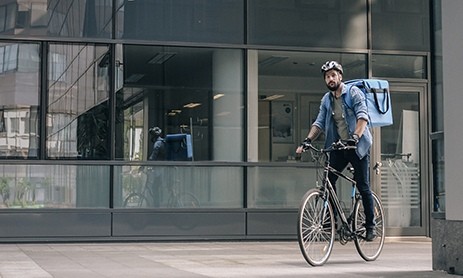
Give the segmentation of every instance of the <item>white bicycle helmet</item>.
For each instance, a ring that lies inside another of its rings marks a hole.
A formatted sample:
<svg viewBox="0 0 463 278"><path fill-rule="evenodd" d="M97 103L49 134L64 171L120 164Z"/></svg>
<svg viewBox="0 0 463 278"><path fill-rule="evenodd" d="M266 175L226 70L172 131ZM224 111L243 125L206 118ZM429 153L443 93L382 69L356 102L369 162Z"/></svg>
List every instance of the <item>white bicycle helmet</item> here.
<svg viewBox="0 0 463 278"><path fill-rule="evenodd" d="M340 64L336 61L327 61L326 63L322 65L321 70L321 71L324 75L327 71L334 69L338 71L342 74L343 74L343 69L341 64Z"/></svg>
<svg viewBox="0 0 463 278"><path fill-rule="evenodd" d="M153 127L149 129L149 133L154 136L160 136L162 132L161 128L157 127Z"/></svg>

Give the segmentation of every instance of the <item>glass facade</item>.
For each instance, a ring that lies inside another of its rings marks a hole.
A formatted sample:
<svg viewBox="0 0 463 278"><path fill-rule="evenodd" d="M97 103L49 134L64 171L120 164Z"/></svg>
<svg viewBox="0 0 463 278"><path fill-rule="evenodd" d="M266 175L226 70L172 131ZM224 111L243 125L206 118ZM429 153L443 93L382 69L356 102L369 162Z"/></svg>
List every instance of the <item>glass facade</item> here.
<svg viewBox="0 0 463 278"><path fill-rule="evenodd" d="M319 68L326 60L338 60L345 68L344 80L375 77L389 79L392 83L411 82L427 84L429 77L429 1L398 1L334 0L330 1L220 0L127 1L123 0L45 0L41 1L0 1L0 199L0 220L3 212L33 210L39 213L60 213L68 210L86 213L96 212L114 216L111 226L137 230L136 226L116 221L138 221L147 215L169 212L172 216L194 214L196 218L218 216L225 224L228 216L241 225L254 225L253 232L258 234L260 225L279 225L278 218L264 218L275 222L262 224L257 216L246 218L253 212L271 213L278 209L296 214L300 199L307 189L316 186L317 175L310 157L305 154L296 162L295 149L306 135L318 111L321 97L327 90ZM393 130L374 130L391 137L376 135L379 152L395 152L400 118ZM398 111L408 110L427 115L419 92L411 101L397 92ZM152 155L157 145L151 129L159 126L166 150L164 158L153 161ZM351 186L339 185L339 193L347 202ZM234 224L233 228L245 238L246 229ZM421 220L400 227L422 225ZM422 211L413 210L419 219Z"/></svg>

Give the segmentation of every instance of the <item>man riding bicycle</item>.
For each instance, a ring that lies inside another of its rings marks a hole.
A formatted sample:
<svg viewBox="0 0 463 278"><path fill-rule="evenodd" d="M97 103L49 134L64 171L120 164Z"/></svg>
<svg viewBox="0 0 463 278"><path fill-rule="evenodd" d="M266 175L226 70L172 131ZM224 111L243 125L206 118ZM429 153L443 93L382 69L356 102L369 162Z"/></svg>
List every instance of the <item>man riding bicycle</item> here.
<svg viewBox="0 0 463 278"><path fill-rule="evenodd" d="M373 200L369 180L369 168L370 148L372 144L372 136L368 127L368 115L363 93L357 87L353 86L351 90L347 91L346 87L342 81L343 71L342 65L335 61L327 61L321 68L326 85L329 90L322 98L319 113L308 134L304 142L309 143L318 137L322 131L325 135L325 148L327 148L340 139L345 140L352 139L351 141L358 146L353 150L333 152L330 157L330 163L332 167L339 171L343 171L349 163L354 169L354 178L358 190L361 195L365 214L366 221L365 225L366 231L366 240L371 241L376 237L373 206ZM329 176L330 181L334 186L338 177L331 173ZM351 93L352 105L346 105L346 94ZM300 154L303 150L302 145L296 149L296 153Z"/></svg>

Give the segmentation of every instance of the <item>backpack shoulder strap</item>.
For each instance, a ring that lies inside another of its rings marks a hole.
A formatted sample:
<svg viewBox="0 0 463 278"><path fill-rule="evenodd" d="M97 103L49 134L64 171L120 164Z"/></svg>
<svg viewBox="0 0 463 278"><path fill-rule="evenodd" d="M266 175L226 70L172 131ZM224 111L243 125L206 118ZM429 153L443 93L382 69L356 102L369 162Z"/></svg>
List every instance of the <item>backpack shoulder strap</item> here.
<svg viewBox="0 0 463 278"><path fill-rule="evenodd" d="M352 99L352 92L351 92L353 85L352 83L348 83L346 84L345 84L347 92L346 93L346 97L344 98L345 102L345 104L349 109L353 110Z"/></svg>

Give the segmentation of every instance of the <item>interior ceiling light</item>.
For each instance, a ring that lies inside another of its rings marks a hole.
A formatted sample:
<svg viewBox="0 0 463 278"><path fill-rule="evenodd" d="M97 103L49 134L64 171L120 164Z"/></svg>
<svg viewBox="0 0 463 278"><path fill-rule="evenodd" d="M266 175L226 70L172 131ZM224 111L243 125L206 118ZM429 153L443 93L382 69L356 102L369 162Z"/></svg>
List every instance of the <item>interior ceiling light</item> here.
<svg viewBox="0 0 463 278"><path fill-rule="evenodd" d="M160 53L156 53L149 61L148 59L148 64L162 64L177 54L173 52L158 52Z"/></svg>
<svg viewBox="0 0 463 278"><path fill-rule="evenodd" d="M218 93L214 95L213 98L215 100L216 100L224 96L226 94L220 93Z"/></svg>
<svg viewBox="0 0 463 278"><path fill-rule="evenodd" d="M278 99L284 97L284 95L274 94L276 95L271 95L264 98L263 100L267 100L269 101Z"/></svg>
<svg viewBox="0 0 463 278"><path fill-rule="evenodd" d="M169 116L175 116L181 113L183 111L179 109L173 109L171 110L166 114Z"/></svg>
<svg viewBox="0 0 463 278"><path fill-rule="evenodd" d="M201 105L201 103L190 103L186 104L182 107L187 108L191 108L189 109L197 107Z"/></svg>

